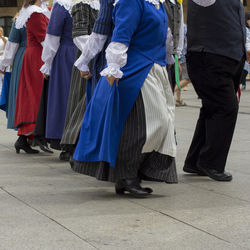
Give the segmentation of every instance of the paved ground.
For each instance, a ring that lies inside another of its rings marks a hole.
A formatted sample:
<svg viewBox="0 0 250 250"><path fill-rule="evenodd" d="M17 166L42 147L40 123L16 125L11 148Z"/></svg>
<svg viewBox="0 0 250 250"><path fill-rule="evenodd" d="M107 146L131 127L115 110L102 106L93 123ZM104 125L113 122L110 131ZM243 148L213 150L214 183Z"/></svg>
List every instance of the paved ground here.
<svg viewBox="0 0 250 250"><path fill-rule="evenodd" d="M250 90L243 93L237 128L227 166L234 176L233 183L217 183L205 177L185 175L182 171L183 162L191 139L199 109L199 101L192 90L183 93L185 100L190 106L176 109L176 124L179 142L177 159L179 178L179 184L169 185L161 183L147 183L155 189L151 199L134 199L128 196L121 197L115 196L113 187L110 183L99 182L92 178L80 175L71 171L69 165L58 160L58 154L50 155L42 153L36 156L30 156L23 153L17 156L12 145L16 139L15 132L6 130L4 113L0 111L0 250L35 250L39 249L54 250L90 250L95 249L110 250L141 249L146 250L171 249L199 249L250 249L250 112Z"/></svg>

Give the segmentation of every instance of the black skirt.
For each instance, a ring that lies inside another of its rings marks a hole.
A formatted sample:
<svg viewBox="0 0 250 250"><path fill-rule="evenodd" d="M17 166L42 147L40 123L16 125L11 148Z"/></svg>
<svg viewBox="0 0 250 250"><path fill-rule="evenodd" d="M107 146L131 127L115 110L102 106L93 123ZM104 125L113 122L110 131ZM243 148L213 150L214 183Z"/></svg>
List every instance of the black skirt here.
<svg viewBox="0 0 250 250"><path fill-rule="evenodd" d="M176 170L175 158L154 151L150 153L141 153L146 140L146 125L144 105L143 100L141 92L137 99L125 124L118 152L115 169L111 167L107 162L82 162L74 161L71 168L76 172L97 178L98 180L114 182L120 179L135 178L139 176L156 181L164 181L168 183L177 183L178 181Z"/></svg>

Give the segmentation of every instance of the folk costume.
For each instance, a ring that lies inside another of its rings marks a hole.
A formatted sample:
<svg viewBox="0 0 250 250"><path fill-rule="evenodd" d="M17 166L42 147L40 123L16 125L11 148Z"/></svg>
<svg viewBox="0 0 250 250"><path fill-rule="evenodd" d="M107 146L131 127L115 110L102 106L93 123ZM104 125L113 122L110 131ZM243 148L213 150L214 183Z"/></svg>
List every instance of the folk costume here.
<svg viewBox="0 0 250 250"><path fill-rule="evenodd" d="M86 106L86 94L87 80L82 78L81 78L79 70L74 66L72 72L69 97L67 107L66 117L64 126L64 130L61 142L62 149L68 152L72 155L73 153L79 136L83 118ZM72 35L74 43L76 44L78 48L75 60L79 58L82 52L87 39L91 33L100 8L99 0L90 1L82 0L73 0L71 13L73 20L73 24Z"/></svg>
<svg viewBox="0 0 250 250"><path fill-rule="evenodd" d="M112 17L112 13L114 6L114 0L101 0L97 5L97 1L90 1L91 5L96 4L92 7L95 9L100 6L100 10L97 18L94 25L93 32L87 38L86 42L81 43L81 56L75 61L75 68L79 75L79 70L89 71L91 67L91 72L92 76L90 80L87 81L87 90L86 89L86 85L81 85L81 88L84 88L84 92L79 93L78 89L80 86L75 84L71 85L72 87L72 94L74 91L75 98L69 101L68 106L68 119L66 118L64 134L61 143L63 149L68 151L72 154L74 152L76 145L79 136L86 107L86 104L90 99L100 77L100 73L104 68L106 64L105 51L110 42L113 29ZM83 82L82 84L86 82L82 80ZM71 160L71 166L73 163Z"/></svg>
<svg viewBox="0 0 250 250"><path fill-rule="evenodd" d="M166 70L166 44L168 24L168 19L163 4L157 0L137 0L133 1L119 0L115 6L113 15L114 29L111 42L106 51L107 66L102 72L102 77L96 87L85 114L78 144L75 151L73 170L88 175L93 176L100 180L117 182L116 189L118 193L126 190L137 197L149 194L138 184L137 177L148 178L156 181L177 182L176 168L175 164L176 146L174 134L174 113L175 107L172 93ZM111 75L121 79L111 87L105 77Z"/></svg>
<svg viewBox="0 0 250 250"><path fill-rule="evenodd" d="M4 54L0 62L0 70L3 71L11 65L12 65L12 71L10 80L9 91L8 95L6 111L7 119L7 128L11 129L15 129L14 123L16 104L17 91L18 87L21 70L27 39L26 28L17 29L15 26L15 22L14 20L11 30Z"/></svg>
<svg viewBox="0 0 250 250"><path fill-rule="evenodd" d="M63 130L65 120L66 110L70 86L70 82L76 49L76 47L73 42L72 35L72 18L69 12L71 7L71 0L56 0L54 3L49 24L47 30L42 56L42 60L46 63L41 67L41 72L47 75L50 75L49 84L47 106L46 131L45 138L58 141L58 146L60 142Z"/></svg>
<svg viewBox="0 0 250 250"><path fill-rule="evenodd" d="M26 144L27 136L31 136L34 132L41 94L43 82L43 76L40 70L43 63L41 59L42 49L42 45L44 41L50 13L48 9L44 9L35 5L30 5L30 6L21 10L19 15L16 20L16 28L20 29L26 26L27 34L27 46L24 55L20 78L18 89L15 116L15 127L17 127L21 142L17 141L16 146L17 152L19 152L21 148L17 145ZM35 152L29 150L30 153Z"/></svg>
<svg viewBox="0 0 250 250"><path fill-rule="evenodd" d="M238 102L236 94L239 87L241 74L244 66L245 56L245 47L246 33L245 26L244 9L240 0L209 0L205 1L189 0L188 5L187 37L188 43L187 65L189 77L194 86L196 92L202 101L202 105L194 136L185 161L184 171L187 172L197 173L201 172L218 181L232 181L232 175L225 172L225 166L233 135L236 123L238 111ZM197 23L197 16L199 16L199 20Z"/></svg>

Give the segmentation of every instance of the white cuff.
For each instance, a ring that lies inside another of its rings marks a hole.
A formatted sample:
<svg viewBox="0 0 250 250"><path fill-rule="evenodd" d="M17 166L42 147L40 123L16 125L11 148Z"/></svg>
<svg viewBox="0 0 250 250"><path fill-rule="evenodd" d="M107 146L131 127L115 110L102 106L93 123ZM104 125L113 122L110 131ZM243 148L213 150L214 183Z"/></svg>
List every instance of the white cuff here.
<svg viewBox="0 0 250 250"><path fill-rule="evenodd" d="M102 77L103 76L114 76L116 78L121 79L123 75L123 73L120 69L120 66L119 65L114 63L110 63L107 68L106 68L100 73Z"/></svg>
<svg viewBox="0 0 250 250"><path fill-rule="evenodd" d="M74 65L80 70L83 71L89 71L88 65L91 60L102 50L107 39L107 36L105 35L98 34L93 32L88 38L81 50L82 51L82 55L79 58L75 63Z"/></svg>
<svg viewBox="0 0 250 250"><path fill-rule="evenodd" d="M85 62L83 55L82 54L74 64L75 68L76 67L81 71L88 72L90 71L88 66Z"/></svg>
<svg viewBox="0 0 250 250"><path fill-rule="evenodd" d="M49 64L45 63L41 68L40 70L43 74L50 75L51 66Z"/></svg>

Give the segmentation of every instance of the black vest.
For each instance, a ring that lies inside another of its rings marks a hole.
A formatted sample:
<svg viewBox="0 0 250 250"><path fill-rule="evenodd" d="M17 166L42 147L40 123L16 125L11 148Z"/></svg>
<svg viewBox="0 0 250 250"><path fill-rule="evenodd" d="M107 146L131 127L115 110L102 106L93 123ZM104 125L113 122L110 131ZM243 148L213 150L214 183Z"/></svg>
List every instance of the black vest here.
<svg viewBox="0 0 250 250"><path fill-rule="evenodd" d="M240 0L216 0L215 4L208 7L203 7L193 2L193 0L188 0L188 15L187 20L188 30L187 34L188 48L188 52L208 52L232 58L238 61L241 60L245 53L245 47L246 33L244 11L243 5Z"/></svg>

